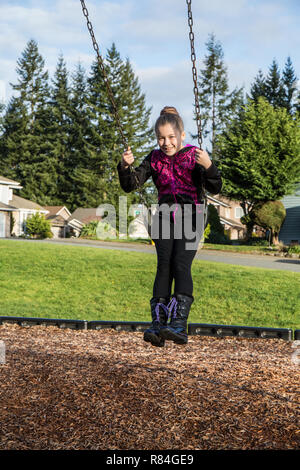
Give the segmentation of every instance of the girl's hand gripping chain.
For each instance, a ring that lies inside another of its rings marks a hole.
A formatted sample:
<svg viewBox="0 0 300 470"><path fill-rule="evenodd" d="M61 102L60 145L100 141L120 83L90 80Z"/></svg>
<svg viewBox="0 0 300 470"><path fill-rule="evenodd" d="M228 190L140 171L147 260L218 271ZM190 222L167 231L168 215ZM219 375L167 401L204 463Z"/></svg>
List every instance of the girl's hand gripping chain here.
<svg viewBox="0 0 300 470"><path fill-rule="evenodd" d="M134 157L130 147L128 147L127 151L124 152L122 158L122 165L124 169L127 169L134 161Z"/></svg>
<svg viewBox="0 0 300 470"><path fill-rule="evenodd" d="M201 165L206 169L208 169L211 165L212 163L207 152L203 150L197 148L196 151L196 155L195 159L197 163Z"/></svg>

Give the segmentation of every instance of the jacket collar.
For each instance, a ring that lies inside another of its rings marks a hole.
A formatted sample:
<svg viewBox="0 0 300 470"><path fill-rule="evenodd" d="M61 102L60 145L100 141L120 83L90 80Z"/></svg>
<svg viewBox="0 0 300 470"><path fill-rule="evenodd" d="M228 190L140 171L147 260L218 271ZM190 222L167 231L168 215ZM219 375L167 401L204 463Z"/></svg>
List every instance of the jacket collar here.
<svg viewBox="0 0 300 470"><path fill-rule="evenodd" d="M185 155L193 146L189 144L188 144L184 147L178 152L172 156L170 157L163 152L163 151L159 149L160 159L162 161L169 162L176 158L176 161L180 160L179 161L183 159Z"/></svg>

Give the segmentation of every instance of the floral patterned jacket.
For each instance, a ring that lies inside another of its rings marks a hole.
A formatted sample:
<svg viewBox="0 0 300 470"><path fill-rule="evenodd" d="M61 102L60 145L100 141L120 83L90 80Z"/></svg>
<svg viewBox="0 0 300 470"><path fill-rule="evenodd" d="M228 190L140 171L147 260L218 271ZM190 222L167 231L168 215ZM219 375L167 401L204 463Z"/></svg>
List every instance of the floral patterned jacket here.
<svg viewBox="0 0 300 470"><path fill-rule="evenodd" d="M152 151L134 171L135 175L129 168L124 169L119 162L117 166L121 188L126 192L130 192L137 188L136 176L141 187L151 176L158 191L158 203L161 204L165 203L170 204L176 203L183 204L189 203L199 204L203 201L205 189L212 194L218 194L222 186L221 174L213 162L207 170L195 161L195 153L196 147L191 145L187 145L172 157L167 156L164 152L159 149Z"/></svg>

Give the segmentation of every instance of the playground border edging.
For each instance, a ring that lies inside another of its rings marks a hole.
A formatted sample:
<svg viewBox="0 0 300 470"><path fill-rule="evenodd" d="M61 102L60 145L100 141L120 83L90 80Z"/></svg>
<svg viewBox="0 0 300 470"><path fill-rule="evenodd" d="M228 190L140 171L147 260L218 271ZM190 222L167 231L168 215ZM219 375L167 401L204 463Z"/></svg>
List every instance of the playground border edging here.
<svg viewBox="0 0 300 470"><path fill-rule="evenodd" d="M197 323L188 323L188 335L197 335L219 337L234 337L247 338L270 339L282 339L287 341L300 340L300 330L294 330L287 328L255 327L236 325L225 325ZM42 325L45 326L56 326L59 328L69 328L77 330L82 330L93 329L97 330L111 328L117 331L142 332L150 326L151 322L107 321L93 321L65 319L39 318L6 316L0 316L0 325L7 323L14 323L25 327Z"/></svg>

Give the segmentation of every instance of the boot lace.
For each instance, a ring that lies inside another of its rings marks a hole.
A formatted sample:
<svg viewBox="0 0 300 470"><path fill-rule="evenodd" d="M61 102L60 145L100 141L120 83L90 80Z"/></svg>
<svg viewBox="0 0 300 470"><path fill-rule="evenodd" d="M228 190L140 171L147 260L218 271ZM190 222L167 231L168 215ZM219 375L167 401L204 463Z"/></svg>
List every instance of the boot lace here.
<svg viewBox="0 0 300 470"><path fill-rule="evenodd" d="M176 318L177 310L177 305L178 303L176 298L174 296L170 302L169 301L168 307L169 313L168 317ZM174 310L173 315L172 314L172 310Z"/></svg>
<svg viewBox="0 0 300 470"><path fill-rule="evenodd" d="M168 318L169 316L169 305L170 304L166 305L162 303L157 303L155 309L156 317L158 322L160 323L160 313L159 308L162 307L162 308L165 312Z"/></svg>

